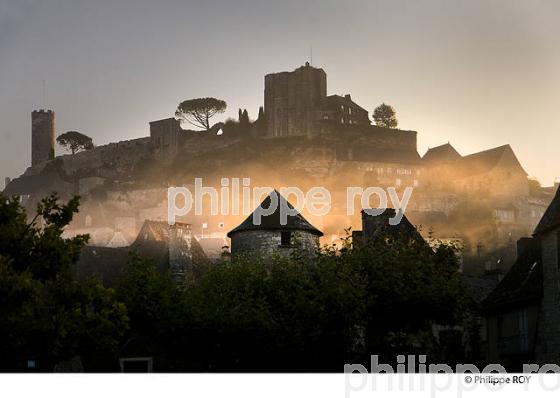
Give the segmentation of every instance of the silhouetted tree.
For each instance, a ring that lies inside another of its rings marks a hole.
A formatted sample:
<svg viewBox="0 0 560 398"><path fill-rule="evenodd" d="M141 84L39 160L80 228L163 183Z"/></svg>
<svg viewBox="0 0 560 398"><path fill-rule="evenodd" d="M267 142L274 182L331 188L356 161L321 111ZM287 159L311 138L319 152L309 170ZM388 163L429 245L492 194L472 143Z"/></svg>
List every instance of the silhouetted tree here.
<svg viewBox="0 0 560 398"><path fill-rule="evenodd" d="M132 324L141 332L166 327L156 334L165 337L166 364L175 366L174 370L205 371L341 371L343 364L360 362L367 365L372 352L394 362L397 354L404 352L427 354L444 360L450 356L433 336L432 325L456 325L461 322L462 290L459 283L457 258L453 248L443 245L434 251L420 242L379 239L353 249L347 244L341 251L331 247L314 259L297 252L288 257L263 258L257 255L235 257L232 261L199 267L193 281L172 300L168 300L167 283L145 268L139 274L148 274L127 285L144 286L128 295L130 301L139 301L138 312L131 311ZM460 346L452 355L460 357L462 350ZM134 313L143 321L134 323ZM172 315L165 320L166 312Z"/></svg>
<svg viewBox="0 0 560 398"><path fill-rule="evenodd" d="M262 136L266 135L266 123L264 113L264 109L261 105L261 107L259 107L258 117L256 121L256 132L258 136Z"/></svg>
<svg viewBox="0 0 560 398"><path fill-rule="evenodd" d="M75 131L69 131L62 134L57 137L57 143L68 150L70 150L72 154L74 154L81 151L90 150L94 148L93 142L91 138L79 132Z"/></svg>
<svg viewBox="0 0 560 398"><path fill-rule="evenodd" d="M240 120L243 125L249 125L250 123L250 121L247 109L244 109L241 120Z"/></svg>
<svg viewBox="0 0 560 398"><path fill-rule="evenodd" d="M187 122L197 127L205 129L206 131L210 130L210 119L218 113L223 113L227 106L225 101L210 97L205 98L201 98L186 100L179 104L175 112L176 119L183 122Z"/></svg>
<svg viewBox="0 0 560 398"><path fill-rule="evenodd" d="M110 363L120 344L120 338L127 327L126 307L114 299L114 292L101 286L96 280L77 281L72 277L71 267L78 259L81 250L88 240L88 236L80 235L73 238L63 238L62 233L78 210L79 202L75 197L66 204L59 204L57 196L53 194L39 203L36 217L28 223L25 211L16 198L8 199L0 195L0 369L12 371L25 370L29 359L35 360L39 371L51 371L57 362L78 356L88 359L103 353Z"/></svg>
<svg viewBox="0 0 560 398"><path fill-rule="evenodd" d="M383 103L375 109L373 115L374 120L377 126L388 128L397 128L398 123L395 112L392 106Z"/></svg>

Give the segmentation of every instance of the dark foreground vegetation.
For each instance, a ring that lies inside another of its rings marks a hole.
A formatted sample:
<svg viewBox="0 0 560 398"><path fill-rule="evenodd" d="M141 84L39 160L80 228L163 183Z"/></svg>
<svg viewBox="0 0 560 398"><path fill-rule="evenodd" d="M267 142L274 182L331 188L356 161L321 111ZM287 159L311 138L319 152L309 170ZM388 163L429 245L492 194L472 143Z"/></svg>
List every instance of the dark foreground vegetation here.
<svg viewBox="0 0 560 398"><path fill-rule="evenodd" d="M369 368L370 354L377 354L388 363L395 363L397 354L422 354L428 356L428 362L458 363L477 346L466 328L466 310L470 305L461 289L454 247L441 245L434 252L422 242L385 237L353 249L348 239L341 249L326 246L316 258L307 258L297 252L289 258L264 259L253 256L200 266L183 287L174 284L169 275L158 272L152 263L131 253L130 263L114 288L106 288L94 279L79 281L73 278L71 270L87 240L86 235L64 240L60 234L78 210L78 198L61 205L55 195L41 201L36 219L30 221L17 200L0 197L0 371L26 371L29 359L36 363L36 370L50 372L61 362L79 357L85 371L118 371L118 359L127 356L153 356L155 371L177 372L266 371L321 371L342 372L344 363L361 363Z"/></svg>

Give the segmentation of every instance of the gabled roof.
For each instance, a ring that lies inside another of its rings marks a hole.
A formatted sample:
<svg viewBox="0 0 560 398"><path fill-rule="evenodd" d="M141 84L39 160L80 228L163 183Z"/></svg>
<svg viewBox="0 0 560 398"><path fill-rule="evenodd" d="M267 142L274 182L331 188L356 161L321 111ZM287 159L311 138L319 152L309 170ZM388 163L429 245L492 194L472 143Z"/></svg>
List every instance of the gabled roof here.
<svg viewBox="0 0 560 398"><path fill-rule="evenodd" d="M429 148L422 158L423 161L430 163L452 163L462 158L461 156L450 143L447 143L433 148Z"/></svg>
<svg viewBox="0 0 560 398"><path fill-rule="evenodd" d="M390 225L390 219L396 218L396 210L392 208L387 208L381 215L371 215L367 214L365 208L362 212L362 219L363 237L367 240L382 238L389 236L399 239L413 240L427 245L424 239L415 227L403 213L402 218L398 224L394 225Z"/></svg>
<svg viewBox="0 0 560 398"><path fill-rule="evenodd" d="M543 216L539 222L534 232L534 235L539 235L552 229L560 226L560 189L557 189L556 194L554 198L546 210Z"/></svg>
<svg viewBox="0 0 560 398"><path fill-rule="evenodd" d="M287 205L291 209L295 208L276 190L274 190L266 197L257 209L238 226L226 234L229 237L238 232L250 230L281 230L306 231L321 237L324 234L312 225L299 213L295 215L287 215L286 224L282 226L280 215L280 211L282 207ZM271 195L275 195L278 199L278 204L274 212L270 215L262 216L260 225L255 225L254 222L253 216L258 208L267 209L271 206Z"/></svg>
<svg viewBox="0 0 560 398"><path fill-rule="evenodd" d="M343 104L347 106L351 106L356 107L362 110L367 113L367 110L362 107L355 102L351 99L350 95L342 96L334 94L335 95L330 95L326 97L326 99L329 104L338 106L341 104Z"/></svg>
<svg viewBox="0 0 560 398"><path fill-rule="evenodd" d="M145 221L134 243L137 244L146 241L146 240L158 242L167 242L169 238L169 226L168 222L164 221L145 220ZM190 229L190 224L176 222L175 225L184 229Z"/></svg>
<svg viewBox="0 0 560 398"><path fill-rule="evenodd" d="M516 168L521 172L527 175L512 149L510 145L504 145L498 147L465 156L459 161L459 165L464 176L474 175L488 172L499 165L507 166L511 168Z"/></svg>
<svg viewBox="0 0 560 398"><path fill-rule="evenodd" d="M540 243L539 239L523 238L528 242L519 254L517 260L497 286L483 302L483 311L490 312L497 309L518 304L539 300L542 295L542 284L543 280L542 269L542 263Z"/></svg>

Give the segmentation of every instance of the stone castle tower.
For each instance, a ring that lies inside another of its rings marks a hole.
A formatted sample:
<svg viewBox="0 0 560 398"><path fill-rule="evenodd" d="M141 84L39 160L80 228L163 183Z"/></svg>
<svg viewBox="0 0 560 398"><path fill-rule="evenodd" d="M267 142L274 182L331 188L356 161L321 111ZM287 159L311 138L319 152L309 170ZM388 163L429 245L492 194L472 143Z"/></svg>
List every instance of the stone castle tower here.
<svg viewBox="0 0 560 398"><path fill-rule="evenodd" d="M308 63L292 72L271 73L265 76L264 109L267 127L266 135L270 137L287 136L293 135L300 136L310 135L315 111L326 98L327 86L326 74L323 69L313 67Z"/></svg>
<svg viewBox="0 0 560 398"><path fill-rule="evenodd" d="M32 167L43 162L54 159L55 122L55 111L42 109L31 112L32 122Z"/></svg>

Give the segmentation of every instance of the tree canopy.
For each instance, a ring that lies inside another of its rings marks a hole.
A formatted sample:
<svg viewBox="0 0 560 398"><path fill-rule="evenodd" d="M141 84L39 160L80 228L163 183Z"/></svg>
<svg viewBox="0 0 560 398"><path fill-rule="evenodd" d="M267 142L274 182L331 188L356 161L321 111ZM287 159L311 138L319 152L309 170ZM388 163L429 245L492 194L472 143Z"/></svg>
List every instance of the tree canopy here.
<svg viewBox="0 0 560 398"><path fill-rule="evenodd" d="M57 195L51 195L39 203L36 216L28 223L25 211L16 198L10 199L0 196L0 369L6 371L21 371L26 369L28 359L36 362L38 371L52 371L55 364L79 356L84 360L102 357L111 361L120 344L120 338L127 327L126 307L116 301L113 291L102 286L95 280L76 281L72 276L71 268L89 237L81 235L68 239L62 237L63 230L78 210L79 201L77 197L64 204L60 204Z"/></svg>
<svg viewBox="0 0 560 398"><path fill-rule="evenodd" d="M398 122L395 111L392 106L383 103L375 109L373 115L374 120L377 126L394 129L398 126Z"/></svg>
<svg viewBox="0 0 560 398"><path fill-rule="evenodd" d="M462 334L453 327L461 324L466 306L459 278L457 257L453 247L443 244L433 250L422 241L393 236L353 245L347 236L342 247L327 246L313 258L296 249L290 257L236 256L230 261L199 265L184 287L173 283L169 272L160 272L151 260L134 255L112 290L104 287L94 279L79 281L72 277L71 269L87 239L86 235L65 239L60 235L78 209L78 198L62 205L55 194L39 203L36 217L29 223L18 200L0 197L0 357L3 370L24 370L27 359L37 360L40 370L51 371L56 363L79 355L87 363L86 371L113 371L119 357L131 351L154 358L155 371L316 371L341 372L345 363L369 364L369 355L376 354L387 363L394 363L398 353L426 354L434 361L462 360ZM433 335L433 324L450 333L444 340Z"/></svg>
<svg viewBox="0 0 560 398"><path fill-rule="evenodd" d="M187 100L184 101L179 104L175 112L176 119L183 122L187 122L196 127L201 128L207 131L210 130L210 119L218 113L223 113L227 106L226 102L222 100L210 97L205 98L199 98Z"/></svg>
<svg viewBox="0 0 560 398"><path fill-rule="evenodd" d="M162 368L171 371L320 371L341 372L345 363L361 363L369 365L369 354L378 354L388 361L395 361L396 355L404 352L430 355L434 359L447 359L450 355L448 346L433 337L432 325L457 325L460 321L464 295L459 283L457 258L452 247L443 245L435 251L413 242L402 244L387 240L379 240L354 249L347 245L341 250L327 248L315 259L296 253L289 257L236 256L233 260L199 267L195 278L182 290L173 285L168 274L158 273L152 264L137 258L117 286L118 297L125 302L129 311L131 328L129 338L148 343L150 352L154 354ZM461 345L461 334L454 341Z"/></svg>
<svg viewBox="0 0 560 398"><path fill-rule="evenodd" d="M62 134L57 137L57 143L68 150L70 150L72 154L82 151L94 149L93 139L77 131L69 131Z"/></svg>

